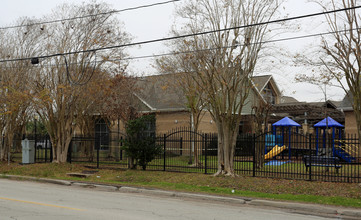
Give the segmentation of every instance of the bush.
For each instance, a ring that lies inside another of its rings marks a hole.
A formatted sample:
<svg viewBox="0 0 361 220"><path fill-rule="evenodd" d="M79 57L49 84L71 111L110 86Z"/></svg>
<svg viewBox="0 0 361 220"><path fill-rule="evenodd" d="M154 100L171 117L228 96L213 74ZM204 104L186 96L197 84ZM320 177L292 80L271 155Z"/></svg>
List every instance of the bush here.
<svg viewBox="0 0 361 220"><path fill-rule="evenodd" d="M127 137L124 141L124 144L122 148L125 152L128 157L135 161L134 167L135 169L137 165L141 166L143 170L146 170L147 164L153 160L158 155L162 153L162 147L156 144L155 133L149 130L149 125L154 124L156 118L152 115L146 115L134 120L128 121L126 131Z"/></svg>

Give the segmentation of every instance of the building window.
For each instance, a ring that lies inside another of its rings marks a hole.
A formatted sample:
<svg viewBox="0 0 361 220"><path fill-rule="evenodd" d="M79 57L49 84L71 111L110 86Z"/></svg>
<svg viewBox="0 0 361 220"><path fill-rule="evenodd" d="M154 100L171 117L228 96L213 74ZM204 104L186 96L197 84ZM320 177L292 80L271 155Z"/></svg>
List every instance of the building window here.
<svg viewBox="0 0 361 220"><path fill-rule="evenodd" d="M151 117L150 116L149 120L145 121L145 128L143 132L144 136L147 137L155 137L156 129L156 125L155 116Z"/></svg>
<svg viewBox="0 0 361 220"><path fill-rule="evenodd" d="M263 96L265 100L271 104L275 104L276 100L275 95L272 89L269 84L264 88L263 92Z"/></svg>
<svg viewBox="0 0 361 220"><path fill-rule="evenodd" d="M95 149L106 150L110 149L109 148L109 129L108 125L105 120L101 118L95 121Z"/></svg>

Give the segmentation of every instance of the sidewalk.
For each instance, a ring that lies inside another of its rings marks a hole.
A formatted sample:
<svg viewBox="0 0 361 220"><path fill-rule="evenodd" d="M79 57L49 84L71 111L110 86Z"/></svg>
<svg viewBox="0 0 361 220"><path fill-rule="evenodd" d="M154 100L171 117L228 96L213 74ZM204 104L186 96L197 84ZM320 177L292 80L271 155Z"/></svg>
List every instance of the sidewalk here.
<svg viewBox="0 0 361 220"><path fill-rule="evenodd" d="M4 178L12 180L34 181L39 182L78 187L87 188L92 188L98 190L111 192L132 193L140 193L148 195L171 197L189 199L210 201L227 203L245 205L267 207L271 208L286 209L294 213L309 214L319 216L342 219L361 219L361 209L348 208L331 206L312 204L278 201L267 200L248 198L217 196L201 194L180 192L152 189L148 189L139 187L117 186L111 185L80 182L72 181L41 178L21 176L11 175L0 175L0 178Z"/></svg>

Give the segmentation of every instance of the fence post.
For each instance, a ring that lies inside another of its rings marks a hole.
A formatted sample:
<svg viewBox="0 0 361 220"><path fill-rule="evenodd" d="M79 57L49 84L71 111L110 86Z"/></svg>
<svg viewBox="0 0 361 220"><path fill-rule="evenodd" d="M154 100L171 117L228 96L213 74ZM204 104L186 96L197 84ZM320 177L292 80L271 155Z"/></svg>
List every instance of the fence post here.
<svg viewBox="0 0 361 220"><path fill-rule="evenodd" d="M207 174L207 134L205 134L205 152L204 154L205 158L205 174Z"/></svg>
<svg viewBox="0 0 361 220"><path fill-rule="evenodd" d="M53 162L53 149L52 144L50 139L50 135L49 137L50 149L50 157L49 161L52 162Z"/></svg>
<svg viewBox="0 0 361 220"><path fill-rule="evenodd" d="M100 135L100 140L98 145L97 146L97 168L99 168L100 153L100 145L101 141L101 137Z"/></svg>
<svg viewBox="0 0 361 220"><path fill-rule="evenodd" d="M256 135L254 132L252 135L251 141L252 141L251 145L252 143L253 153L253 168L252 170L253 174L252 174L254 178L256 175Z"/></svg>
<svg viewBox="0 0 361 220"><path fill-rule="evenodd" d="M123 160L123 152L122 154L123 150L122 152L123 140L123 136L121 136L120 139L120 160Z"/></svg>
<svg viewBox="0 0 361 220"><path fill-rule="evenodd" d="M181 137L180 140L180 156L182 156L183 140L183 137Z"/></svg>
<svg viewBox="0 0 361 220"><path fill-rule="evenodd" d="M166 134L164 134L164 150L163 155L164 159L163 164L163 171L166 171Z"/></svg>
<svg viewBox="0 0 361 220"><path fill-rule="evenodd" d="M48 145L48 137L46 134L44 140L45 138L45 163L47 163L47 159Z"/></svg>
<svg viewBox="0 0 361 220"><path fill-rule="evenodd" d="M71 140L69 145L68 154L68 161L71 165L72 161L72 142L74 141Z"/></svg>
<svg viewBox="0 0 361 220"><path fill-rule="evenodd" d="M311 158L311 153L312 147L311 149L312 145L312 134L309 134L309 164L310 162L309 167L309 181L312 181L312 173Z"/></svg>

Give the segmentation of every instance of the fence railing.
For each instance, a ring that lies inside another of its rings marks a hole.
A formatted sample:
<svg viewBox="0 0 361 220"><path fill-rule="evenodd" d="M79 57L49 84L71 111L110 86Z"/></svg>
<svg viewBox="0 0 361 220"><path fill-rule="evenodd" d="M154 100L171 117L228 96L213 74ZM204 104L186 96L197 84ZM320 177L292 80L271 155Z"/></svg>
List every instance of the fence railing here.
<svg viewBox="0 0 361 220"><path fill-rule="evenodd" d="M361 182L361 161L359 149L360 144L356 136L344 136L335 140L330 134L321 139L316 135L304 135L297 133L265 133L260 135L248 134L238 135L233 163L235 173L239 175L258 177L266 177L320 181L345 182ZM217 156L218 152L218 138L216 134L210 134L194 132L189 129L178 129L156 136L156 142L164 151L148 164L147 170L200 173L211 174L217 172L218 166ZM82 137L73 137L69 151L68 161L71 162L96 164L97 167L107 167L128 168L128 159L122 149L124 137L116 133L110 133L107 146L96 146L94 138ZM37 149L37 162L50 162L51 149L41 147ZM264 158L269 153L270 159Z"/></svg>

